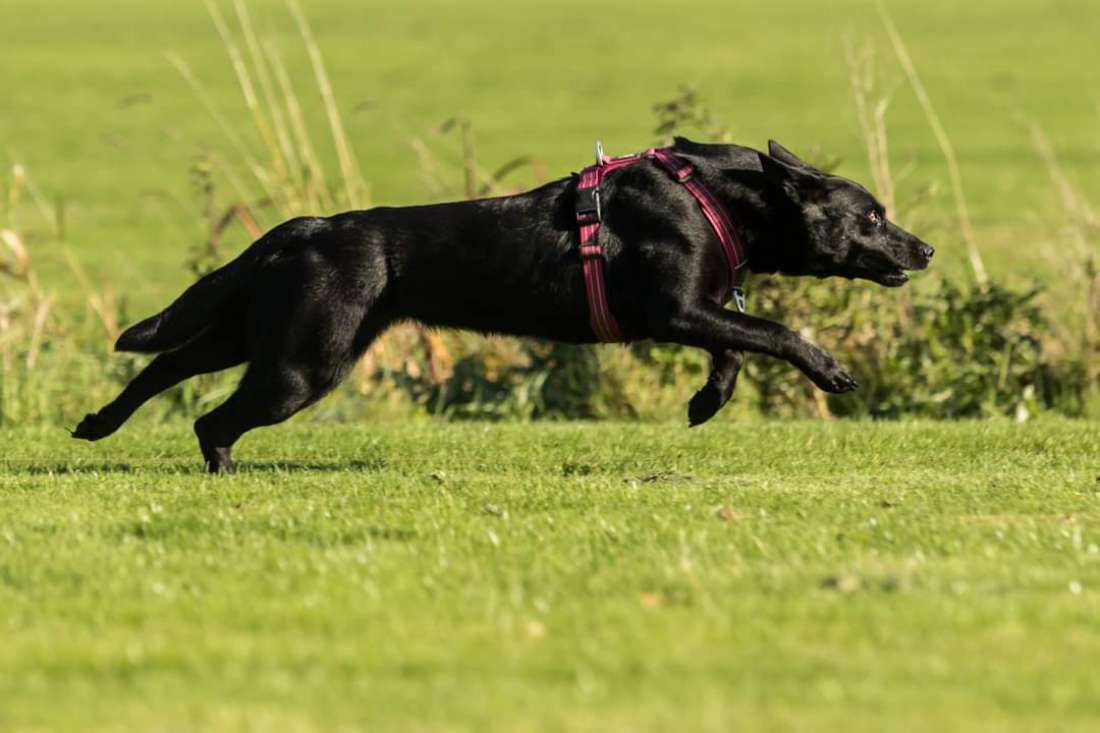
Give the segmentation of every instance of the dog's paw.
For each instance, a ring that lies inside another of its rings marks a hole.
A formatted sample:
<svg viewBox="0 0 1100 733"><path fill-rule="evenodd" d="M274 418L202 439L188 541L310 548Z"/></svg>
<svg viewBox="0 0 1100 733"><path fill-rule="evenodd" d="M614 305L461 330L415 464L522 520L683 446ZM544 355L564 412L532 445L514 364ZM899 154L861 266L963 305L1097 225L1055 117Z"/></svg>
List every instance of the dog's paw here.
<svg viewBox="0 0 1100 733"><path fill-rule="evenodd" d="M90 413L84 417L71 434L72 438L93 441L97 441L110 435L118 428L109 422L95 413Z"/></svg>
<svg viewBox="0 0 1100 733"><path fill-rule="evenodd" d="M855 378L830 357L830 363L826 369L814 375L813 380L818 387L824 391L834 394L846 393L857 389L859 385Z"/></svg>
<svg viewBox="0 0 1100 733"><path fill-rule="evenodd" d="M720 410L724 403L723 397L717 386L709 382L693 396L688 406L689 427L695 427L704 423L713 417Z"/></svg>
<svg viewBox="0 0 1100 733"><path fill-rule="evenodd" d="M219 454L212 460L205 461L205 467L208 473L215 475L231 475L236 473L236 465L228 455L228 451L224 455Z"/></svg>

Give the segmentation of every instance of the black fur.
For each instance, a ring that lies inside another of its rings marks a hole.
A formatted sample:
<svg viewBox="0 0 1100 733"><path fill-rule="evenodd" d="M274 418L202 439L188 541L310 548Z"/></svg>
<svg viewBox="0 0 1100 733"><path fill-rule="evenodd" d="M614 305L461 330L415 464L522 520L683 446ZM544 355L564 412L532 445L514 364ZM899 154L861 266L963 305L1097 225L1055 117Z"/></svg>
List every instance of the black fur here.
<svg viewBox="0 0 1100 733"><path fill-rule="evenodd" d="M119 351L161 352L116 400L80 422L73 437L96 441L115 432L142 403L185 378L249 362L236 393L194 425L204 458L213 473L231 470L230 448L247 430L283 421L335 388L378 334L397 321L414 320L433 326L582 343L593 343L578 251L573 176L515 196L467 202L350 212L327 218L294 218L270 231L232 262L196 283L164 311L129 328L117 341ZM855 380L826 352L780 324L724 309L726 269L716 238L690 193L654 164L641 163L613 173L602 186L604 218L602 232L610 306L626 338L678 343L707 350L713 357L712 375L688 407L692 426L709 420L731 397L746 350L792 362L823 390L836 393L856 388ZM676 151L697 166L697 174L730 211L745 242L751 271L870 279L886 286L900 286L908 279L903 271L927 267L933 249L885 219L881 205L859 184L815 170L773 141L767 155L741 146L700 144L677 138Z"/></svg>

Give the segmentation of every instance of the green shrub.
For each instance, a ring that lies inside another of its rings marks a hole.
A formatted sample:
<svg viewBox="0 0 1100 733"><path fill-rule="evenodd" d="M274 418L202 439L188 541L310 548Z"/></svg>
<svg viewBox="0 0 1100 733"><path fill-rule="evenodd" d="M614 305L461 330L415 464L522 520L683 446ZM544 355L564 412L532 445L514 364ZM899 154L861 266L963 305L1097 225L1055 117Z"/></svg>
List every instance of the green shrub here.
<svg viewBox="0 0 1100 733"><path fill-rule="evenodd" d="M862 387L854 393L826 398L829 414L891 418L906 416L952 418L1009 415L1026 416L1045 406L1067 406L1064 395L1081 389L1072 372L1060 371L1045 359L1042 344L1051 329L1036 301L1040 289L1016 291L993 282L985 288L963 287L948 279L929 277L907 291L884 291L871 284L802 282L782 283L771 277L754 284L753 310L758 315L789 324L815 324L803 332L821 344L852 370ZM754 357L746 363L746 378L756 389L760 409L767 414L803 414L817 403L808 399L813 386L785 364Z"/></svg>

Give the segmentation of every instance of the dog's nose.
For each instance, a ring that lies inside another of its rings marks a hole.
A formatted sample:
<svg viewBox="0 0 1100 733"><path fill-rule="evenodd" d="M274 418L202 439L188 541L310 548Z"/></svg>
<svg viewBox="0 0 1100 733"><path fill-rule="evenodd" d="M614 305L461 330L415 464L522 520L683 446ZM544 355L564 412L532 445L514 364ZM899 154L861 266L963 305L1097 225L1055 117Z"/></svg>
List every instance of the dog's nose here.
<svg viewBox="0 0 1100 733"><path fill-rule="evenodd" d="M928 245L921 245L921 253L925 259L931 259L936 251L930 246Z"/></svg>

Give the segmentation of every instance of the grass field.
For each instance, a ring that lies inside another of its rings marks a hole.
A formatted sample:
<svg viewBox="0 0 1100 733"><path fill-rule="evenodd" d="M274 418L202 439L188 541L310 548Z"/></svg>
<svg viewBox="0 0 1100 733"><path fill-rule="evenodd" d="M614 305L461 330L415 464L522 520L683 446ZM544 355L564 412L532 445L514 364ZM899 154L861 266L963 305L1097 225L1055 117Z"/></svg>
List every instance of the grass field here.
<svg viewBox="0 0 1100 733"><path fill-rule="evenodd" d="M304 4L326 58L340 106L377 202L418 203L427 196L408 140L458 113L474 123L480 158L488 170L523 153L543 160L548 175L560 176L589 162L593 138L600 135L613 153L630 152L653 143L652 103L671 97L680 84L694 84L741 141L758 147L774 136L798 151L816 147L843 157L842 173L868 180L867 164L849 90L842 41L846 35L876 44L887 86L897 88L889 119L896 170L917 166L902 183L902 201L932 179L946 187L946 175L935 141L894 63L872 2L723 2L555 3L430 0L406 4L313 0ZM50 200L64 200L70 246L93 275L110 280L138 309L160 304L186 284L185 252L203 233L187 169L202 150L232 148L163 54L173 50L189 63L231 120L246 134L250 127L226 53L201 3L119 0L104 8L75 0L42 3L4 0L4 41L0 45L0 153L23 160ZM1071 175L1092 195L1100 195L1100 115L1100 67L1094 62L1100 15L1084 0L1016 0L963 4L948 0L898 0L889 3L956 147L981 242L995 276L1024 279L1057 275L1048 248L1057 246L1063 213L1024 123L1031 119L1044 125ZM278 40L303 90L314 88L307 60L285 7L279 0L250 1L258 25ZM964 261L946 193L935 204L943 219L920 232L939 245L938 267L960 267ZM41 245L32 253L49 266L59 287L68 281L55 247ZM326 130L319 100L305 99L316 130Z"/></svg>
<svg viewBox="0 0 1100 733"><path fill-rule="evenodd" d="M1100 721L1100 687L1092 662L1100 652L1100 436L1090 423L1046 421L1037 423L877 424L746 423L701 429L622 425L286 427L251 436L240 448L242 473L229 479L201 475L187 427L125 433L94 447L72 445L60 431L9 431L0 474L0 730L1095 730Z"/></svg>

